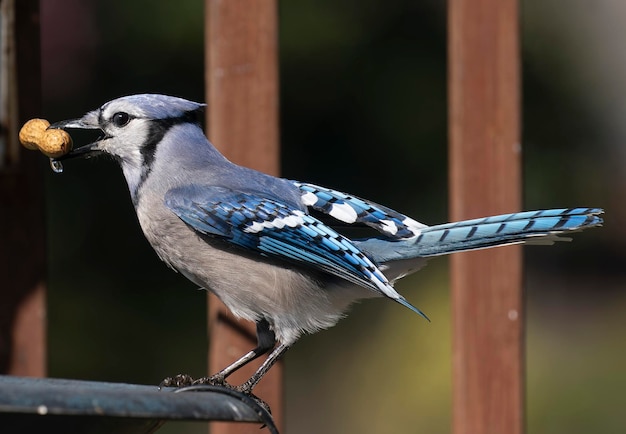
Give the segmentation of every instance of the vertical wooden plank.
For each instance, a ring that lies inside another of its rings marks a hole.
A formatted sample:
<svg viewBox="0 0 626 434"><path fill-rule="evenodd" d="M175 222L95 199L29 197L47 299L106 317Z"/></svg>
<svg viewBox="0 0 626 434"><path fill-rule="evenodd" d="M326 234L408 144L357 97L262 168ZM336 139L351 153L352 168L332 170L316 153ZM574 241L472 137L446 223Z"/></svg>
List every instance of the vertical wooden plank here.
<svg viewBox="0 0 626 434"><path fill-rule="evenodd" d="M210 140L233 161L267 173L279 174L278 85L278 55L277 0L207 0L207 87L209 108L207 112Z"/></svg>
<svg viewBox="0 0 626 434"><path fill-rule="evenodd" d="M275 175L279 173L278 62L277 0L206 0L206 75L208 108L207 112L208 134L211 141L233 162ZM213 373L226 366L255 346L255 326L249 323L237 322L215 296L209 296L209 371ZM280 429L282 418L282 367L280 362L271 369L253 392L270 404L274 417ZM259 427L241 424L213 423L211 429L212 434L230 434L257 433ZM263 358L232 375L229 379L235 385L247 380L262 362Z"/></svg>
<svg viewBox="0 0 626 434"><path fill-rule="evenodd" d="M14 8L10 13L14 20L13 33L10 44L4 46L3 63L9 55L12 68L3 68L3 80L8 80L8 86L3 86L3 91L11 94L10 102L3 107L2 135L5 147L0 172L0 372L14 375L33 376L46 376L45 317L45 238L43 214L44 205L42 175L36 154L24 150L17 142L18 127L26 120L40 114L41 108L39 19L39 0L34 0L2 1L3 13L10 7ZM2 25L6 31L10 24L4 15Z"/></svg>
<svg viewBox="0 0 626 434"><path fill-rule="evenodd" d="M520 96L518 5L516 0L450 0L448 4L449 52L449 126L450 201L451 219L457 220L520 210L521 197ZM453 415L453 430L454 434L522 433L524 429L523 405L524 393L522 274L521 247L515 246L455 255L451 259L454 370Z"/></svg>

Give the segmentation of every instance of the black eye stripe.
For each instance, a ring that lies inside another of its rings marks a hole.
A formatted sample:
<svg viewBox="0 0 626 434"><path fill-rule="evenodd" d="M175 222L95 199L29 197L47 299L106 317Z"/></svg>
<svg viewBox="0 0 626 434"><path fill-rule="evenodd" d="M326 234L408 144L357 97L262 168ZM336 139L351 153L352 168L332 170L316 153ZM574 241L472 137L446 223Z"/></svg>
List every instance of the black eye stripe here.
<svg viewBox="0 0 626 434"><path fill-rule="evenodd" d="M180 124L189 123L199 125L200 110L195 111L185 112L181 116L162 119L153 119L148 123L148 127L146 139L140 149L143 161L143 165L140 180L135 192L131 193L135 207L137 204L138 196L138 192L144 183L151 171L154 160L157 147L167 132L173 127ZM141 117L131 117L141 119Z"/></svg>

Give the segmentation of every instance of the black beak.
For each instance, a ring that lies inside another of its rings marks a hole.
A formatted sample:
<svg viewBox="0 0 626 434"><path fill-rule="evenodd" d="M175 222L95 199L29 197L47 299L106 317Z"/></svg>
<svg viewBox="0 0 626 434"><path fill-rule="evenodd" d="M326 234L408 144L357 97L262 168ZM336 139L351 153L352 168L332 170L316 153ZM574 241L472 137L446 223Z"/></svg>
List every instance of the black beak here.
<svg viewBox="0 0 626 434"><path fill-rule="evenodd" d="M94 120L90 113L81 118L69 120L60 121L52 124L47 128L51 129L100 129L99 125Z"/></svg>
<svg viewBox="0 0 626 434"><path fill-rule="evenodd" d="M89 112L83 118L61 121L51 124L47 129L67 129L90 130L101 130L98 121L97 114L94 112ZM103 152L98 147L103 137L91 143L73 149L70 153L54 159L54 160L61 161L81 157L89 158Z"/></svg>

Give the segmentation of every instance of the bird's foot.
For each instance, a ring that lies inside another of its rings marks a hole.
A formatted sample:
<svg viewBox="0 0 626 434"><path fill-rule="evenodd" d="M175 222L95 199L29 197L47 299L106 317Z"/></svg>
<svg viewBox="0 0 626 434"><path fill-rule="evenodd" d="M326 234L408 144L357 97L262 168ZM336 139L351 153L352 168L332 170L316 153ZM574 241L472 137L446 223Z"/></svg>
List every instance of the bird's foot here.
<svg viewBox="0 0 626 434"><path fill-rule="evenodd" d="M234 389L235 390L241 393L254 397L252 393L252 386L251 388L249 382L246 382L238 386L235 386Z"/></svg>
<svg viewBox="0 0 626 434"><path fill-rule="evenodd" d="M184 374L179 374L172 377L168 377L163 380L159 385L159 389L166 387L177 387L177 388L189 386L193 384L194 380L190 375Z"/></svg>
<svg viewBox="0 0 626 434"><path fill-rule="evenodd" d="M235 386L228 383L222 375L216 374L211 376L197 379L192 381L191 385L195 386L200 385L206 385L223 387L248 396L252 398L267 411L271 414L270 406L264 401L252 393L252 387L250 382L248 381L238 386ZM189 376L185 376L191 378Z"/></svg>
<svg viewBox="0 0 626 434"><path fill-rule="evenodd" d="M185 374L179 374L173 377L167 377L159 384L159 388L168 387L174 387L178 388L196 385L204 385L221 386L236 390L238 390L226 382L224 377L216 375L195 379L189 375Z"/></svg>
<svg viewBox="0 0 626 434"><path fill-rule="evenodd" d="M252 388L248 382L246 382L238 386L234 386L228 385L228 387L235 391L243 394L248 396L254 400L271 415L271 409L268 403L252 393Z"/></svg>
<svg viewBox="0 0 626 434"><path fill-rule="evenodd" d="M247 382L239 386L234 386L228 383L223 376L215 375L199 378L194 380L190 375L184 374L179 374L173 377L167 377L160 383L159 388L167 387L184 388L188 387L191 389L195 386L210 386L221 387L236 392L241 393L253 399L259 405L269 413L271 414L271 409L267 403L252 393L252 389Z"/></svg>
<svg viewBox="0 0 626 434"><path fill-rule="evenodd" d="M195 385L202 385L221 386L235 390L235 387L226 382L225 377L220 375L211 375L213 376L204 377L194 380L192 384Z"/></svg>

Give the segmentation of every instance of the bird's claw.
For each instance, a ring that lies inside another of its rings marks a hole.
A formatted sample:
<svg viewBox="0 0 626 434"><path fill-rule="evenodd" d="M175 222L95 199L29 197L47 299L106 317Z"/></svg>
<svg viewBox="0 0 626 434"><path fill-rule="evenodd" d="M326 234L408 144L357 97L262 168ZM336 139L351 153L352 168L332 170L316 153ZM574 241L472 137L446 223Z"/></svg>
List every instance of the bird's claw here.
<svg viewBox="0 0 626 434"><path fill-rule="evenodd" d="M177 388L189 386L194 384L194 379L190 376L186 374L179 374L172 377L168 377L163 380L159 385L159 389L166 387L177 387Z"/></svg>
<svg viewBox="0 0 626 434"><path fill-rule="evenodd" d="M250 394L242 390L238 389L238 388L227 383L223 376L215 375L207 377L203 377L196 379L187 374L179 374L172 377L167 377L159 384L159 388L168 387L173 387L178 388L199 385L203 385L220 386L235 390L240 392Z"/></svg>
<svg viewBox="0 0 626 434"><path fill-rule="evenodd" d="M234 386L225 381L224 376L215 375L206 377L202 377L194 380L190 375L184 374L179 374L173 377L166 377L159 385L159 389L166 387L183 388L193 386L204 386L202 385L221 387L246 395L253 399L264 409L270 414L271 414L270 406L264 401L252 393L249 385L247 382L238 386Z"/></svg>

